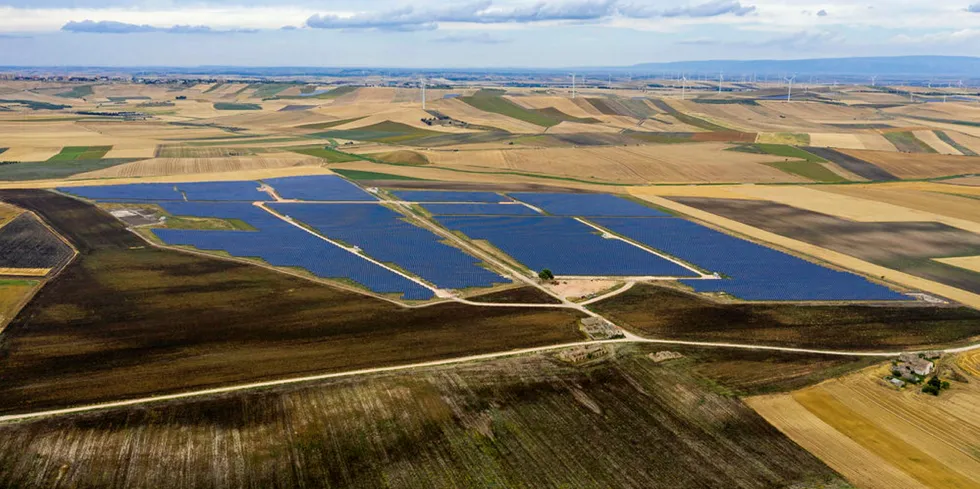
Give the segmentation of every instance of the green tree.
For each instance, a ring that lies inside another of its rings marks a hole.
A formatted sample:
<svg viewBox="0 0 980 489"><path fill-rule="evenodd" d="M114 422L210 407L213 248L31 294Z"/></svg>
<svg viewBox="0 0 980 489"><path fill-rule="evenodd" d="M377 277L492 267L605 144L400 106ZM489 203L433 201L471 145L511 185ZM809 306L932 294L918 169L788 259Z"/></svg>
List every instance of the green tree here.
<svg viewBox="0 0 980 489"><path fill-rule="evenodd" d="M553 272L549 269L544 269L539 272L538 276L541 280L548 281L554 280L554 276Z"/></svg>

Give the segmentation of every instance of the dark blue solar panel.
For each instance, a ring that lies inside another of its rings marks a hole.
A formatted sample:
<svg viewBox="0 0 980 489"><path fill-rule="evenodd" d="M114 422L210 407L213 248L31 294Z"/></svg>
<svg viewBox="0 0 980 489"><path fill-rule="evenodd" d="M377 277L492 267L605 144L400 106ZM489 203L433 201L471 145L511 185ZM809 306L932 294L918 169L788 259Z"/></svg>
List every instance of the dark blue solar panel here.
<svg viewBox="0 0 980 489"><path fill-rule="evenodd" d="M172 200L176 201L183 200L183 195L175 189L177 184L169 183L144 183L142 184L135 184L100 186L60 187L56 190L66 193L98 201L147 201L151 200L158 201Z"/></svg>
<svg viewBox="0 0 980 489"><path fill-rule="evenodd" d="M829 269L785 253L725 234L682 219L599 218L592 221L617 233L706 269L732 278L721 280L693 280L685 282L700 292L725 292L746 300L908 300L905 296L855 274Z"/></svg>
<svg viewBox="0 0 980 489"><path fill-rule="evenodd" d="M392 263L419 276L441 288L454 289L491 286L496 283L504 283L509 281L479 265L479 260L458 249L440 242L443 238L429 231L404 221L402 215L381 205L349 204L298 204L278 203L270 205L277 211L312 227L324 235L359 247L370 256L382 262Z"/></svg>
<svg viewBox="0 0 980 489"><path fill-rule="evenodd" d="M620 240L603 238L594 229L571 218L557 217L444 216L435 219L449 229L461 231L472 239L486 240L532 270L550 269L557 275L580 276L660 276L689 277L698 275L683 267Z"/></svg>
<svg viewBox="0 0 980 489"><path fill-rule="evenodd" d="M154 233L167 244L192 246L204 250L221 250L238 257L257 257L275 266L304 268L320 278L349 279L362 285L375 292L385 294L403 294L403 298L411 300L425 300L434 297L432 291L414 282L327 242L322 239L292 225L251 204L242 203L158 202L166 211L174 215L231 219L240 219L259 231L224 231L153 229Z"/></svg>
<svg viewBox="0 0 980 489"><path fill-rule="evenodd" d="M434 215L515 215L540 216L538 212L526 206L519 204L423 204L422 207Z"/></svg>
<svg viewBox="0 0 980 489"><path fill-rule="evenodd" d="M262 180L267 184L275 189L279 196L285 199L316 201L373 201L377 199L355 185L338 176L332 175L319 175L315 176L308 176L273 178Z"/></svg>
<svg viewBox="0 0 980 489"><path fill-rule="evenodd" d="M558 216L618 216L641 217L661 217L668 216L668 214L620 197L604 194L532 193L509 193L511 197L542 209L547 213Z"/></svg>
<svg viewBox="0 0 980 489"><path fill-rule="evenodd" d="M179 190L183 191L188 201L242 201L249 202L274 200L268 193L258 190L261 184L254 181L230 181L228 182L211 182L177 183Z"/></svg>
<svg viewBox="0 0 980 489"><path fill-rule="evenodd" d="M470 202L497 203L512 200L494 192L441 191L396 191L391 193L402 200L412 202Z"/></svg>

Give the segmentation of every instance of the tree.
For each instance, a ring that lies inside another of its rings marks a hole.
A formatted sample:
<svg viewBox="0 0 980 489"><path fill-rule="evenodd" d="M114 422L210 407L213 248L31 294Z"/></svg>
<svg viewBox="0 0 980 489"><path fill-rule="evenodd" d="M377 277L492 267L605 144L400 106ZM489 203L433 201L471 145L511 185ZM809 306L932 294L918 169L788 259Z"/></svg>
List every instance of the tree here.
<svg viewBox="0 0 980 489"><path fill-rule="evenodd" d="M550 281L555 279L553 272L549 269L544 269L539 272L538 276L540 280L546 281Z"/></svg>

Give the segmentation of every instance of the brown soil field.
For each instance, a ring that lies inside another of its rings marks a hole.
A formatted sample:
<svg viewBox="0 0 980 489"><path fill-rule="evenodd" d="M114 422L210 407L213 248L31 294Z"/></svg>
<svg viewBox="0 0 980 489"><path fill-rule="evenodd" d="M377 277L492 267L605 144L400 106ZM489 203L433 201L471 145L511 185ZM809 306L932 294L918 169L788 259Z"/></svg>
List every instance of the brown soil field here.
<svg viewBox="0 0 980 489"><path fill-rule="evenodd" d="M578 313L559 309L486 308L450 303L410 310L377 299L249 265L150 247L108 214L89 204L49 192L30 190L0 192L0 198L36 212L68 238L82 254L43 289L6 330L0 344L1 412L10 412L94 402L233 383L398 364L580 340Z"/></svg>
<svg viewBox="0 0 980 489"><path fill-rule="evenodd" d="M944 184L955 185L959 185L969 187L975 187L980 186L980 177L962 177L964 178L959 178L947 180L942 181Z"/></svg>
<svg viewBox="0 0 980 489"><path fill-rule="evenodd" d="M639 284L628 291L591 305L594 310L630 331L653 338L693 341L751 343L763 345L855 351L909 349L920 349L967 342L980 336L980 312L964 307L823 305L758 304L720 304L690 293L655 285Z"/></svg>
<svg viewBox="0 0 980 489"><path fill-rule="evenodd" d="M980 442L980 425L976 417L976 406L980 398L980 389L972 382L952 382L952 387L937 397L921 393L915 385L901 390L889 386L882 381L890 366L886 364L840 378L792 394L774 398L750 399L749 403L779 428L854 482L853 474L881 472L897 480L903 477L912 479L917 483L908 487L959 488L980 486L980 465L974 449ZM863 449L863 456L850 458L826 457L829 447L818 447L804 437L793 436L806 430L823 432L824 436L850 440ZM783 416L771 417L773 404L783 404ZM883 487L880 482L871 481L870 487Z"/></svg>
<svg viewBox="0 0 980 489"><path fill-rule="evenodd" d="M528 286L523 286L490 293L467 297L468 300L476 302L495 303L539 304L561 304L559 300L534 287Z"/></svg>
<svg viewBox="0 0 980 489"><path fill-rule="evenodd" d="M292 167L314 167L322 164L322 160L317 158L290 152L283 152L251 156L216 158L155 158L114 166L106 169L83 173L70 177L74 179L123 178L193 174L232 172Z"/></svg>
<svg viewBox="0 0 980 489"><path fill-rule="evenodd" d="M891 152L846 149L841 151L846 154L869 162L901 178L910 179L932 178L975 173L980 173L980 157L957 156L937 154L911 154Z"/></svg>
<svg viewBox="0 0 980 489"><path fill-rule="evenodd" d="M553 355L536 355L406 373L329 382L293 389L0 426L0 485L30 489L62 484L68 487L230 488L235 487L391 487L417 488L498 487L642 487L759 489L777 487L843 489L848 486L842 478L779 432L738 399L726 393L690 366L713 363L710 353L684 351L687 358L657 364L646 356L655 350L618 348L606 361L578 368L555 360ZM742 364L760 369L780 361L746 355Z"/></svg>
<svg viewBox="0 0 980 489"><path fill-rule="evenodd" d="M980 137L968 135L958 131L949 130L951 131L944 131L952 140L960 145L965 147L975 153L980 154Z"/></svg>
<svg viewBox="0 0 980 489"><path fill-rule="evenodd" d="M897 147L882 135L882 134L875 132L860 132L855 134L858 139L864 147L863 149L877 151L887 151L892 152L897 151Z"/></svg>
<svg viewBox="0 0 980 489"><path fill-rule="evenodd" d="M621 147L591 147L488 151L465 151L453 152L429 151L424 153L435 166L527 172L586 180L593 179L601 181L621 183L700 182L795 182L804 180L763 164L772 161L773 156L726 151L731 146L723 143L694 143L690 144L652 145Z"/></svg>
<svg viewBox="0 0 980 489"><path fill-rule="evenodd" d="M980 274L944 265L931 259L940 257L980 255L980 235L934 222L889 222L885 223L849 221L833 216L767 201L672 197L675 201L735 220L758 228L852 256L980 295Z"/></svg>
<svg viewBox="0 0 980 489"><path fill-rule="evenodd" d="M683 189L676 187L632 187L629 191L633 195L656 205L690 217L720 229L741 235L766 244L836 265L842 268L871 276L950 299L980 310L980 294L975 294L931 280L924 279L915 275L876 264L839 252L820 247L800 240L778 234L671 200L667 197L674 195L684 195ZM720 192L716 197L727 198L725 187L703 187L696 195L703 195L713 190Z"/></svg>

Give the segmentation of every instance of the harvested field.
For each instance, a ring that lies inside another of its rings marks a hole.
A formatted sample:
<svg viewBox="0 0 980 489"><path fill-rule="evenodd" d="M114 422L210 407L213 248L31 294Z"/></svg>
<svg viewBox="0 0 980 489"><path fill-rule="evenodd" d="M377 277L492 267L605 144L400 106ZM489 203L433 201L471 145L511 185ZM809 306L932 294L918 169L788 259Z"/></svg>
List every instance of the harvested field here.
<svg viewBox="0 0 980 489"><path fill-rule="evenodd" d="M360 141L368 141L393 144L398 143L410 143L416 140L433 136L438 136L444 133L413 127L396 122L386 121L371 125L359 127L355 129L333 129L313 135L323 139L330 138Z"/></svg>
<svg viewBox="0 0 980 489"><path fill-rule="evenodd" d="M941 154L956 155L963 155L965 154L948 142L953 142L943 131L913 131L913 136L920 141L926 144L936 152Z"/></svg>
<svg viewBox="0 0 980 489"><path fill-rule="evenodd" d="M169 144L159 146L151 157L162 158L215 158L239 156L250 156L257 153L256 149L245 147L212 147L188 146L176 144Z"/></svg>
<svg viewBox="0 0 980 489"><path fill-rule="evenodd" d="M881 365L787 395L750 399L749 403L782 431L856 483L865 479L869 487L906 487L959 488L976 487L980 482L980 466L974 450L980 441L980 424L976 420L976 406L980 396L980 389L972 383L953 382L951 389L937 398L920 392L918 387L912 386L899 390L884 383L881 379L888 374L889 365ZM852 457L841 457L832 453L831 447L813 443L821 437L852 448Z"/></svg>
<svg viewBox="0 0 980 489"><path fill-rule="evenodd" d="M940 192L948 191L943 185L930 183L912 183L914 184L879 185L821 186L820 191L849 196L859 199L876 201L929 213L954 219L931 218L953 226L980 233L980 226L969 226L956 220L965 220L980 224L980 205L971 197L952 195ZM872 208L862 208L867 219L892 220L886 216L877 219ZM898 220L911 220L912 214ZM827 212L832 214L846 216L832 211ZM927 217L923 215L920 219Z"/></svg>
<svg viewBox="0 0 980 489"><path fill-rule="evenodd" d="M657 114L657 110L645 100L628 99L620 98L587 98L586 101L602 114L607 115L628 117L641 120Z"/></svg>
<svg viewBox="0 0 980 489"><path fill-rule="evenodd" d="M947 135L952 142L963 155L974 156L980 154L980 137L972 136L956 131L942 131L942 133Z"/></svg>
<svg viewBox="0 0 980 489"><path fill-rule="evenodd" d="M871 162L865 160L862 156L853 154L854 150L846 150L838 151L830 148L804 147L805 150L838 165L846 170L866 179L873 181L890 181L899 179L899 177L889 172L887 168L882 168ZM867 153L865 150L859 154Z"/></svg>
<svg viewBox="0 0 980 489"><path fill-rule="evenodd" d="M454 119L481 126L492 127L512 133L540 133L544 129L540 126L504 115L481 110L459 99L441 99L430 103L432 108Z"/></svg>
<svg viewBox="0 0 980 489"><path fill-rule="evenodd" d="M971 256L980 254L980 235L934 222L857 222L768 201L673 197L675 201L761 229L855 257L916 276L974 293L980 293L980 274L934 262L933 258L956 256Z"/></svg>
<svg viewBox="0 0 980 489"><path fill-rule="evenodd" d="M338 163L356 161L362 160L358 156L336 150L328 146L322 147L289 148L292 152L322 159L329 163Z"/></svg>
<svg viewBox="0 0 980 489"><path fill-rule="evenodd" d="M23 162L44 162L60 152L60 147L51 146L47 147L25 146L8 148L4 153L0 154L0 161Z"/></svg>
<svg viewBox="0 0 980 489"><path fill-rule="evenodd" d="M811 135L807 133L796 133L779 132L775 133L760 133L756 141L758 143L769 144L777 144L799 146L806 146L811 145ZM824 145L812 144L815 146L822 146Z"/></svg>
<svg viewBox="0 0 980 489"><path fill-rule="evenodd" d="M966 257L942 258L936 258L935 260L939 262L980 273L980 256L968 256Z"/></svg>
<svg viewBox="0 0 980 489"><path fill-rule="evenodd" d="M316 166L322 163L319 159L304 155L284 152L280 153L267 153L263 155L219 158L156 158L127 163L101 170L77 174L71 178L75 179L110 178L122 178L230 172L295 167Z"/></svg>
<svg viewBox="0 0 980 489"><path fill-rule="evenodd" d="M560 121L551 115L534 109L525 109L510 99L500 96L475 94L477 95L466 97L460 97L459 100L472 106L482 111L498 114L523 121L537 126L546 127L557 125Z"/></svg>
<svg viewBox="0 0 980 489"><path fill-rule="evenodd" d="M93 172L132 162L132 159L103 159L99 160L86 160L43 162L6 164L0 166L0 181L18 181L66 178L82 173Z"/></svg>
<svg viewBox="0 0 980 489"><path fill-rule="evenodd" d="M865 145L860 139L857 134L847 133L809 133L810 139L810 143L804 146L831 148L865 149Z"/></svg>
<svg viewBox="0 0 980 489"><path fill-rule="evenodd" d="M425 165L430 163L424 154L415 151L405 150L398 150L396 151L370 154L371 157L388 163L411 165Z"/></svg>
<svg viewBox="0 0 980 489"><path fill-rule="evenodd" d="M74 251L63 241L33 215L29 213L22 213L0 229L0 269L42 269L46 271L64 266L74 255Z"/></svg>
<svg viewBox="0 0 980 489"><path fill-rule="evenodd" d="M344 380L272 392L41 421L0 427L0 484L22 488L49 487L56 481L67 486L120 488L134 485L159 488L294 487L403 487L407 488L494 487L642 487L759 489L777 487L816 487L842 489L848 485L838 475L776 430L738 399L712 390L712 384L691 370L687 360L656 363L646 357L656 350L619 350L608 360L590 367L576 367L539 355L393 375ZM107 480L107 474L124 473L128 476Z"/></svg>
<svg viewBox="0 0 980 489"><path fill-rule="evenodd" d="M640 284L623 293L592 305L593 309L617 324L635 333L654 338L691 341L750 343L763 345L860 351L877 350L918 349L965 343L980 336L980 312L965 307L951 308L891 306L753 304L718 304L692 294L659 286Z"/></svg>
<svg viewBox="0 0 980 489"><path fill-rule="evenodd" d="M521 286L523 287L512 288L501 291L485 294L467 297L468 300L476 302L495 303L537 304L561 304L559 300L549 295L534 287L528 286Z"/></svg>
<svg viewBox="0 0 980 489"><path fill-rule="evenodd" d="M22 210L16 207L9 205L0 202L0 228L1 228L8 223L21 214Z"/></svg>
<svg viewBox="0 0 980 489"><path fill-rule="evenodd" d="M625 147L590 147L447 152L443 151L426 151L425 155L434 165L455 168L514 171L544 174L562 177L620 183L685 182L802 182L806 180L764 165L772 160L772 156L723 151L730 146L719 143L690 143L686 144L629 146Z"/></svg>
<svg viewBox="0 0 980 489"><path fill-rule="evenodd" d="M980 186L980 176L976 176L972 177L967 177L945 180L941 183L952 185L960 185L969 187L973 187Z"/></svg>
<svg viewBox="0 0 980 489"><path fill-rule="evenodd" d="M8 322L12 320L38 286L40 282L35 280L15 279L0 279L0 333L2 333Z"/></svg>
<svg viewBox="0 0 980 489"><path fill-rule="evenodd" d="M558 96L526 96L524 97L513 97L508 100L527 108L540 110L552 108L569 117L583 119L591 119L604 113L594 109L590 110L589 104L582 104L576 99Z"/></svg>
<svg viewBox="0 0 980 489"><path fill-rule="evenodd" d="M908 179L918 179L980 173L980 157L959 156L935 154L910 154L890 152L858 150L841 150L845 155L870 163L899 178Z"/></svg>
<svg viewBox="0 0 980 489"><path fill-rule="evenodd" d="M0 191L0 197L38 213L70 239L83 254L42 290L6 330L0 353L0 374L5 380L0 389L0 411L8 412L92 402L233 383L414 362L579 340L577 312L554 309L484 308L450 303L419 309L405 309L383 301L259 267L149 247L109 215L89 204L43 191Z"/></svg>
<svg viewBox="0 0 980 489"><path fill-rule="evenodd" d="M864 147L863 149L878 151L886 151L893 152L898 150L888 139L878 132L862 132L856 134L857 137L861 142Z"/></svg>

